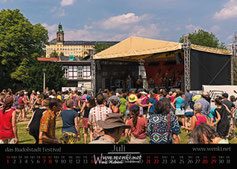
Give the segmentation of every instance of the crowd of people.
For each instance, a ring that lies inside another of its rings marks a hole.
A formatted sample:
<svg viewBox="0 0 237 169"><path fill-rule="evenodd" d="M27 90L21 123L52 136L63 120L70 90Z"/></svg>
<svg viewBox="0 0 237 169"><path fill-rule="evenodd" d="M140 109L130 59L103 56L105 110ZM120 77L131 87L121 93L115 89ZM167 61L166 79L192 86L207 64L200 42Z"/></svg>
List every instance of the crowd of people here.
<svg viewBox="0 0 237 169"><path fill-rule="evenodd" d="M191 93L188 88L185 93L179 90L169 91L162 89L160 91L154 90L147 91L143 90L138 92L134 91L127 92L111 91L107 90L101 91L95 95L93 93L86 90L83 93L77 90L73 91L57 92L53 90L41 92L32 91L30 95L24 90L14 93L10 89L1 91L0 98L0 144L16 144L19 140L17 132L17 124L22 121L26 121L28 115L32 115L25 130L34 138L36 144L76 144L83 136L85 144L116 144L123 135L129 144L179 144L181 141L180 135L182 130L190 137L190 143L194 144L229 143L228 139L235 137L235 132L237 112L236 100L235 96L230 96L230 101L228 94L224 93L215 99L215 107L211 107L211 100L208 92L202 92L201 94ZM56 119L61 117L62 121L62 138L56 138ZM80 128L84 128L82 134Z"/></svg>

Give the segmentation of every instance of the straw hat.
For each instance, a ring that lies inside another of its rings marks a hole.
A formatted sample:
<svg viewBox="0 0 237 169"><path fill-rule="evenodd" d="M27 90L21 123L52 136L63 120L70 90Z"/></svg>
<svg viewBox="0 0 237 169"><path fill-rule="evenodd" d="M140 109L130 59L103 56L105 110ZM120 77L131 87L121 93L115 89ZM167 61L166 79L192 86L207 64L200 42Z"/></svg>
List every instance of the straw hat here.
<svg viewBox="0 0 237 169"><path fill-rule="evenodd" d="M126 128L130 128L130 126L125 124L123 120L123 115L115 113L109 113L106 118L105 121L101 120L97 121L97 123L101 128L106 129L110 129L119 127Z"/></svg>
<svg viewBox="0 0 237 169"><path fill-rule="evenodd" d="M137 96L133 94L132 94L128 97L128 101L131 102L135 102L137 100Z"/></svg>

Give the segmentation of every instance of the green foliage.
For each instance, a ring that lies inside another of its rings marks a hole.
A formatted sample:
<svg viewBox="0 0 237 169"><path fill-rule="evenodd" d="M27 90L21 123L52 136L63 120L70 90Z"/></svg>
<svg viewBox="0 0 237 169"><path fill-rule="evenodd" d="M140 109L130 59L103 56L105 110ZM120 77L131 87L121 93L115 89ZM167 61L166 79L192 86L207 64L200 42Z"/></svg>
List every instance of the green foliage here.
<svg viewBox="0 0 237 169"><path fill-rule="evenodd" d="M48 41L48 32L43 26L39 24L33 25L23 16L19 9L12 10L8 9L6 10L4 9L0 11L0 67L0 71L5 71L1 79L5 83L0 83L1 87L5 87L4 84L9 84L9 86L14 86L18 83L22 83L25 78L29 78L30 74L29 66L32 62L34 60L38 57L44 55L44 48Z"/></svg>
<svg viewBox="0 0 237 169"><path fill-rule="evenodd" d="M46 70L45 78L46 77L45 81L46 87L48 87L50 89L55 89L56 91L61 90L61 87L65 86L67 82L67 80L63 77L64 75L64 70L62 69L62 65L56 62L40 62L35 60L34 63L30 64L33 65L29 67L29 72L28 77L24 79L23 83L29 91L33 90L37 90L42 91L43 83L43 73L42 69L45 68Z"/></svg>
<svg viewBox="0 0 237 169"><path fill-rule="evenodd" d="M51 58L57 58L58 57L58 53L54 50L50 55Z"/></svg>
<svg viewBox="0 0 237 169"><path fill-rule="evenodd" d="M207 32L203 30L199 30L192 33L189 33L189 38L191 43L194 44L204 46L211 47L215 48L226 49L225 45L222 41L221 44L218 39L215 35L215 34ZM184 36L182 36L179 41L179 42L183 43L184 41Z"/></svg>
<svg viewBox="0 0 237 169"><path fill-rule="evenodd" d="M112 46L113 45L108 44L98 43L96 43L94 48L95 50L95 54L96 54Z"/></svg>
<svg viewBox="0 0 237 169"><path fill-rule="evenodd" d="M64 53L62 52L58 55L60 56L64 56Z"/></svg>

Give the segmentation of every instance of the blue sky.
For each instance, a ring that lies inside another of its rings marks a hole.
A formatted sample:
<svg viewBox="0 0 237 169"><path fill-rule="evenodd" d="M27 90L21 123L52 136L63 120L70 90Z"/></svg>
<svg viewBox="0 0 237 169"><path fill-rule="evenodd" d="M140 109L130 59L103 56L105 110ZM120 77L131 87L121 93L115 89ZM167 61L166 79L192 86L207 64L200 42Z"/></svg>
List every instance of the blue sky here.
<svg viewBox="0 0 237 169"><path fill-rule="evenodd" d="M217 36L219 40L227 45L233 42L234 34L237 30L237 0L0 0L0 9L19 9L33 24L40 23L48 29L50 41L51 40L56 37L57 26L60 22L62 23L65 35L65 40L123 40L131 36L135 36L163 40L178 42L180 37L184 34L192 32L199 29L203 29L209 32L213 32Z"/></svg>

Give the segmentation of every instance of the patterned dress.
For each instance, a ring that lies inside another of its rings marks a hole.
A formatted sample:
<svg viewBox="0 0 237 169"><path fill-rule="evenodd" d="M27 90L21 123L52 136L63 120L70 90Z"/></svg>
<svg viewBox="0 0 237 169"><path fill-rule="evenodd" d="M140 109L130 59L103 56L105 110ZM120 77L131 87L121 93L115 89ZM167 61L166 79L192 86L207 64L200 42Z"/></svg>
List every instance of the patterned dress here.
<svg viewBox="0 0 237 169"><path fill-rule="evenodd" d="M175 115L171 114L170 132L169 141L168 140L168 120L167 115L159 114L154 114L150 116L149 121L147 127L147 134L150 138L150 144L165 144L172 143L173 136L174 134L177 135L181 133L179 126L178 120L177 120Z"/></svg>
<svg viewBox="0 0 237 169"><path fill-rule="evenodd" d="M55 139L56 138L55 135L56 118L55 114L54 113L54 112L49 109L50 110L45 111L41 119L40 124L40 132L42 132L46 133L46 136L52 139ZM39 144L47 144L47 142L44 142L44 141L40 139L39 142Z"/></svg>

